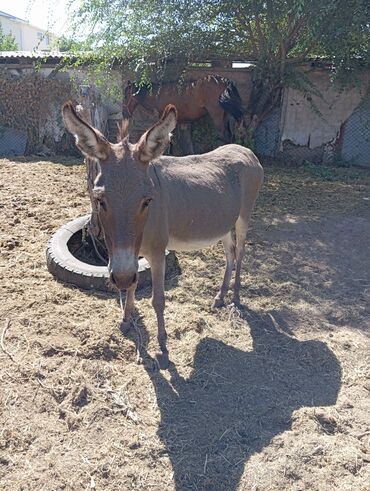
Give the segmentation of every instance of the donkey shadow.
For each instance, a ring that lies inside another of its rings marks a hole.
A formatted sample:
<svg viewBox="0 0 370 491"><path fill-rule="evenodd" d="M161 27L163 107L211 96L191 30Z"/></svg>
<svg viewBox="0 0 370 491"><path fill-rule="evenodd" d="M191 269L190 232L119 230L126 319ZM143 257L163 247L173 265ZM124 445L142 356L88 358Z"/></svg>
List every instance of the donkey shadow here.
<svg viewBox="0 0 370 491"><path fill-rule="evenodd" d="M246 463L251 455L260 451L271 442L272 438L291 428L293 411L303 407L335 405L341 382L341 369L337 359L322 341L300 341L276 329L268 315L257 317L253 312L244 310L242 315L248 322L253 340L253 351L243 351L212 338L203 338L196 348L191 375L186 379L180 376L172 362L169 369L171 377L169 382L162 372L146 369L154 387L161 416L158 434L172 463L175 487L177 491L194 489L201 490L233 491L237 489Z"/></svg>

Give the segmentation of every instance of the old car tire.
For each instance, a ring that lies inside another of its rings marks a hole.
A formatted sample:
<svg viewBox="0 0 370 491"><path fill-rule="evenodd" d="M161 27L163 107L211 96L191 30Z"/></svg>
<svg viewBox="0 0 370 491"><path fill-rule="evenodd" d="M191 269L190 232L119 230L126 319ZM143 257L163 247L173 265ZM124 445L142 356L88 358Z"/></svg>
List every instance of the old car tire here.
<svg viewBox="0 0 370 491"><path fill-rule="evenodd" d="M97 266L85 263L73 256L68 247L68 242L74 234L78 233L84 226L89 219L89 215L87 215L76 219L64 225L56 231L48 243L46 253L47 267L50 273L55 276L58 280L84 289L93 290L109 291L112 292L117 291L109 284L109 278L107 266ZM150 265L145 258L139 258L139 271L138 288L142 288L150 285L151 281ZM177 270L177 261L174 252L166 252L166 270L169 271Z"/></svg>

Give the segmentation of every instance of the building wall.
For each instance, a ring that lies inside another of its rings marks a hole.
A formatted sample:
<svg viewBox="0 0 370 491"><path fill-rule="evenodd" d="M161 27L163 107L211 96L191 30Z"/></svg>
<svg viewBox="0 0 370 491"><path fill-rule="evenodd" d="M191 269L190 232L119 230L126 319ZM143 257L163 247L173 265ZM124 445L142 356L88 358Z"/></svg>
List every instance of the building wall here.
<svg viewBox="0 0 370 491"><path fill-rule="evenodd" d="M292 88L287 88L284 93L280 129L280 153L283 158L293 161L309 160L316 163L335 161L335 158L342 158L363 165L368 165L370 160L364 156L370 155L369 129L365 128L369 126L370 114L370 104L364 105L363 102L369 89L369 73L365 73L348 88L342 89L332 82L330 71L322 69L305 70L308 78L320 95L306 94ZM367 135L367 139L360 136Z"/></svg>
<svg viewBox="0 0 370 491"><path fill-rule="evenodd" d="M286 89L284 96L282 128L283 128L281 141L289 140L296 145L308 146L311 150L336 138L343 123L348 119L365 95L368 83L368 77L363 77L360 84L345 90L341 90L330 81L330 73L326 70L316 70L306 74L322 96L310 94L310 99L301 91L291 88ZM319 113L314 110L318 109Z"/></svg>
<svg viewBox="0 0 370 491"><path fill-rule="evenodd" d="M4 33L8 34L11 33L14 37L18 46L18 49L24 51L32 51L33 49L44 50L48 50L56 37L51 34L46 34L47 31L29 24L24 21L5 17L0 15L0 20Z"/></svg>

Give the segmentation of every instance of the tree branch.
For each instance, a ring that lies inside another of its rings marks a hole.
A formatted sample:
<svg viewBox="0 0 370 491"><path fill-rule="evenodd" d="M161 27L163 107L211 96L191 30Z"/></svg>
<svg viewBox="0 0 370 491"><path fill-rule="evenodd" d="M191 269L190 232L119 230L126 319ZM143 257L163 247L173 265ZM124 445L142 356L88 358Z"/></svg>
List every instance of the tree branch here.
<svg viewBox="0 0 370 491"><path fill-rule="evenodd" d="M266 38L262 30L261 23L259 15L256 15L255 22L256 22L256 26L259 39L259 42L263 49L263 52L266 53L267 49L266 51L267 43Z"/></svg>
<svg viewBox="0 0 370 491"><path fill-rule="evenodd" d="M247 19L245 15L241 12L239 8L237 8L236 12L236 16L241 25L244 25L245 27L248 32L249 38L252 46L253 54L256 58L259 56L259 50L255 35L254 34L251 25L250 20Z"/></svg>

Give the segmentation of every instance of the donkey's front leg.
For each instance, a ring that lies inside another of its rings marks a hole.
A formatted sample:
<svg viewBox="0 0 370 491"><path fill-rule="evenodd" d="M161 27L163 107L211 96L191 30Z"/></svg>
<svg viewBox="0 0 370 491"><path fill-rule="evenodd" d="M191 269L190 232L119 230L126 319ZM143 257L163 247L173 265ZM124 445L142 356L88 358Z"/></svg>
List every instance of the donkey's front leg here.
<svg viewBox="0 0 370 491"><path fill-rule="evenodd" d="M123 312L123 317L121 325L121 329L123 334L127 334L130 328L131 320L131 316L134 309L135 292L137 285L137 281L131 287L126 290L126 295L124 307L122 301L122 291L120 291L120 298L121 308Z"/></svg>
<svg viewBox="0 0 370 491"><path fill-rule="evenodd" d="M152 285L152 305L156 313L158 326L158 340L160 351L157 355L157 360L161 369L166 369L169 364L168 352L166 343L167 339L167 334L165 329L164 314L165 303L164 288L165 266L165 250L161 251L157 251L151 255L149 262L151 267Z"/></svg>

